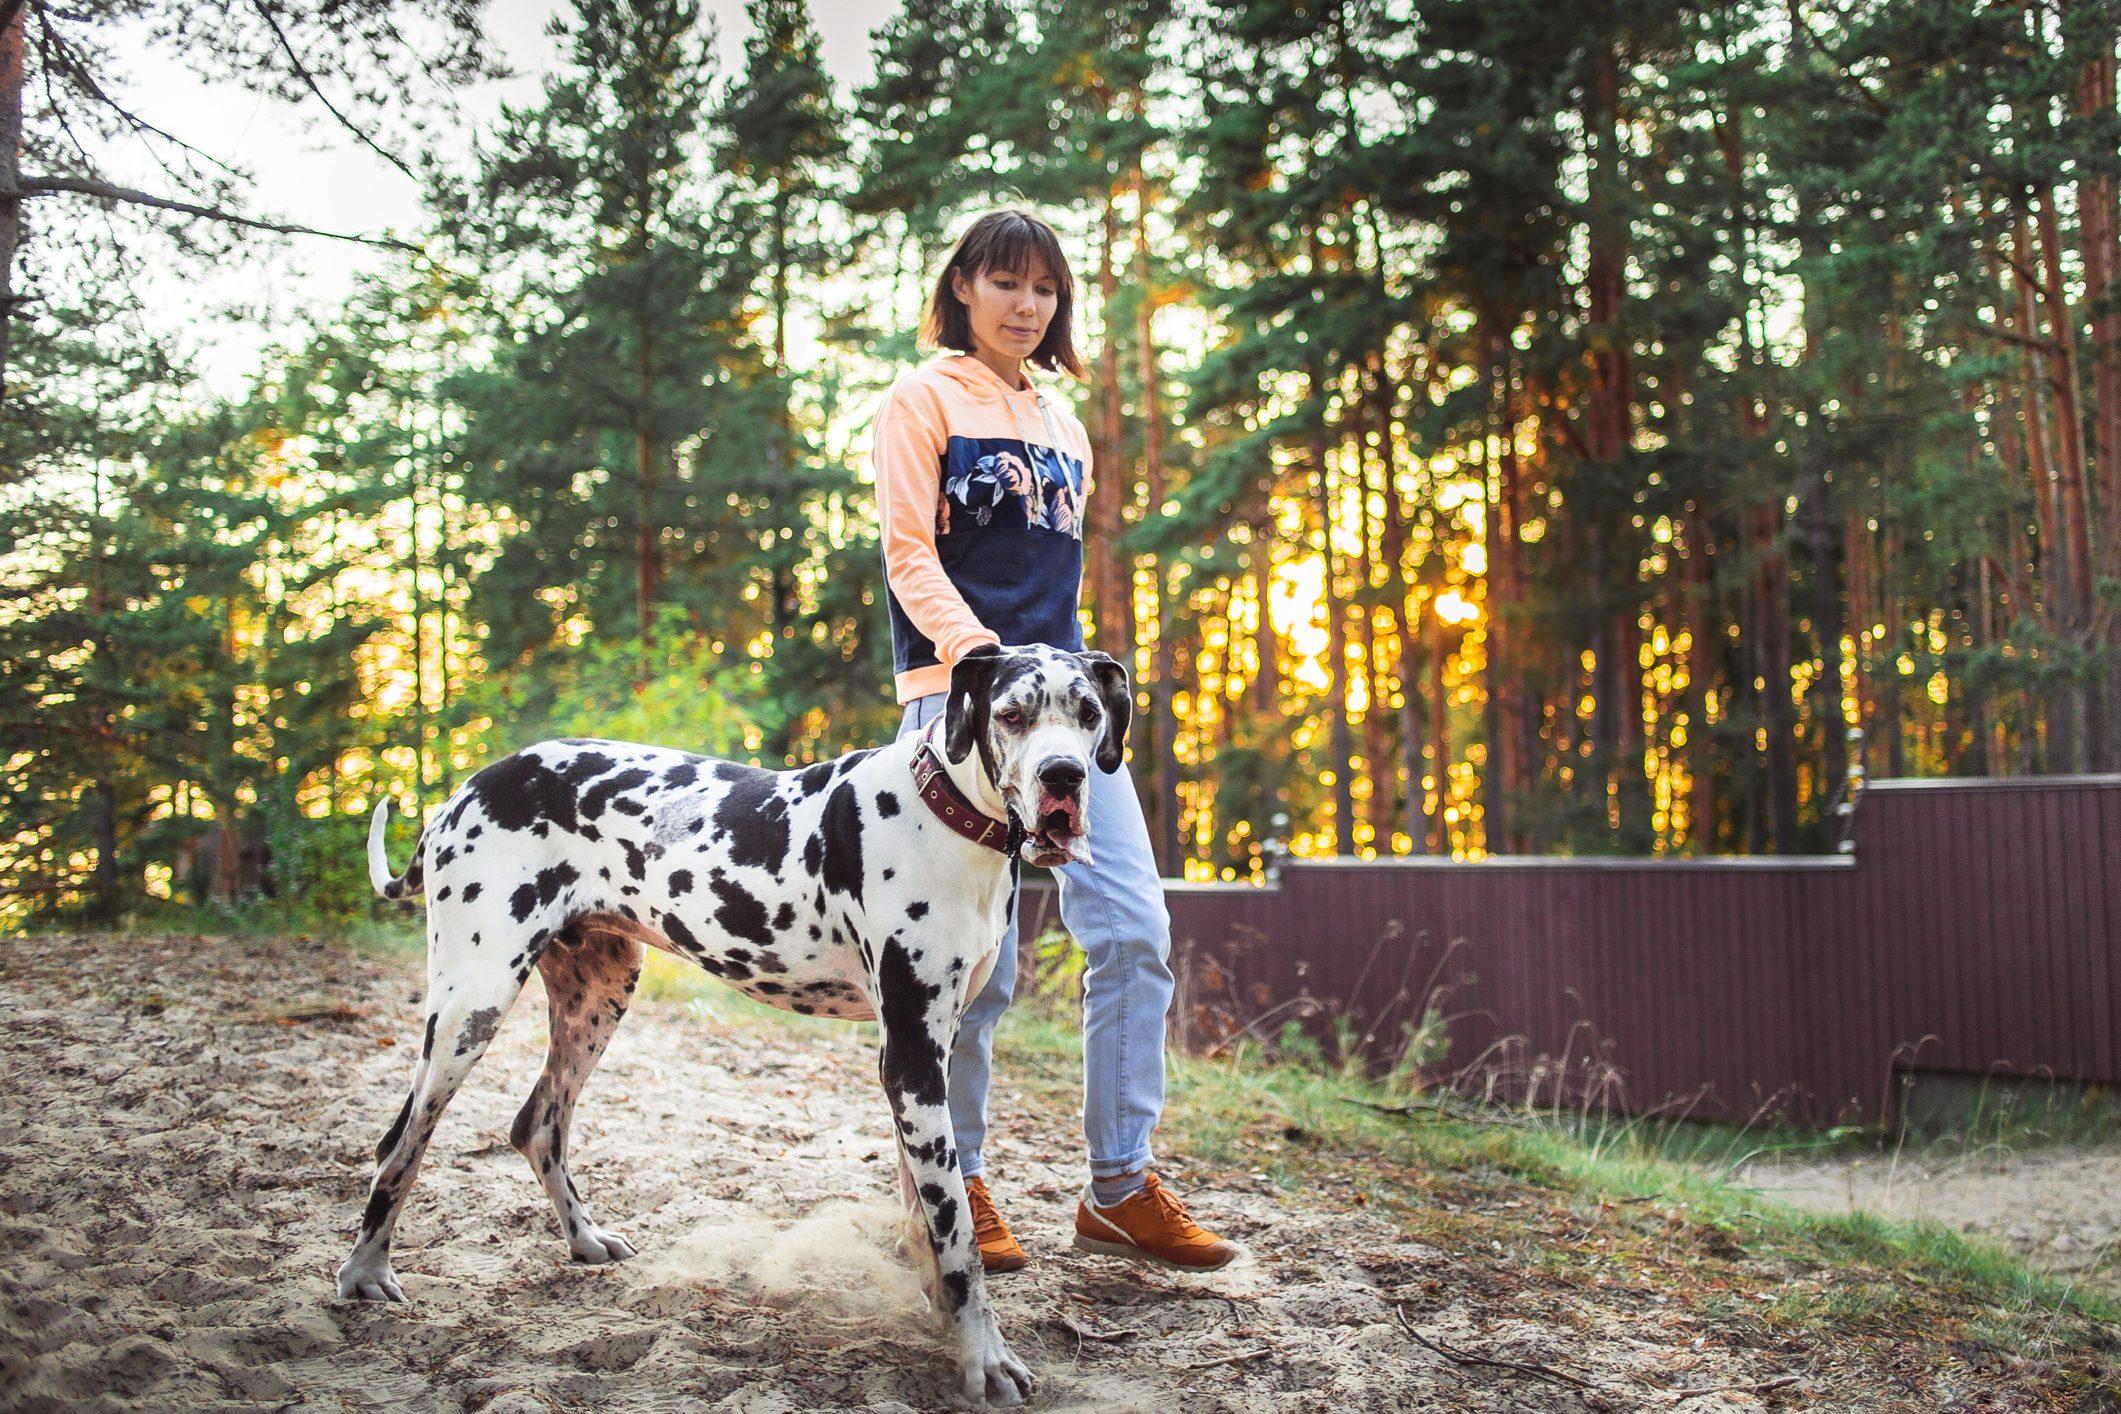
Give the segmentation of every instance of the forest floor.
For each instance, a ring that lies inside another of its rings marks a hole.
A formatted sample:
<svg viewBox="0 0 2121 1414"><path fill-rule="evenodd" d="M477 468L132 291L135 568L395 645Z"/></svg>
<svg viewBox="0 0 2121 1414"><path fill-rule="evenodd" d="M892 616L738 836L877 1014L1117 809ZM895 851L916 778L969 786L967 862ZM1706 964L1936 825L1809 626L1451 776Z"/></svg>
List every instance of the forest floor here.
<svg viewBox="0 0 2121 1414"><path fill-rule="evenodd" d="M522 999L445 1119L397 1232L405 1307L339 1300L331 1281L365 1197L375 1143L401 1104L419 1038L421 960L303 939L147 935L0 939L0 1407L11 1409L651 1410L929 1410L958 1404L951 1348L894 1247L891 1137L865 1035L840 1023L767 1021L645 992L591 1083L577 1121L573 1166L593 1212L642 1254L610 1268L571 1266L547 1202L505 1134L543 1059L543 999ZM1509 1128L1379 1113L1272 1076L1186 1062L1175 1068L1162 1166L1201 1216L1246 1246L1240 1262L1215 1275L1146 1272L1069 1248L1080 1143L1065 1025L1018 1031L999 1060L989 1178L1033 1263L990 1284L1005 1334L1040 1379L1032 1409L1058 1411L1724 1410L2028 1410L2121 1408L2121 1335L2112 1313L1943 1232L1799 1215L1654 1169L1578 1162Z"/></svg>

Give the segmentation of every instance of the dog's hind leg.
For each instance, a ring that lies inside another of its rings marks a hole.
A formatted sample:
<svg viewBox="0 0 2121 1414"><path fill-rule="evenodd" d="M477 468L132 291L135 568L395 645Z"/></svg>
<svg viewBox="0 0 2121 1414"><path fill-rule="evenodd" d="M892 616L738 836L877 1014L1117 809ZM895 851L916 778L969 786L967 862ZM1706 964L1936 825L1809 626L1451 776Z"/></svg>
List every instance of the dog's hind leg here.
<svg viewBox="0 0 2121 1414"><path fill-rule="evenodd" d="M522 952L511 956L496 938L476 952L459 940L443 937L434 922L438 910L431 907L427 1026L410 1093L398 1117L377 1148L378 1167L353 1250L336 1275L340 1297L400 1301L407 1300L391 1268L389 1256L394 1225L446 1107L484 1051L550 937L543 928L525 938Z"/></svg>
<svg viewBox="0 0 2121 1414"><path fill-rule="evenodd" d="M559 934L537 963L549 998L550 1044L545 1069L513 1123L510 1142L527 1158L552 1201L575 1261L593 1264L627 1260L636 1254L624 1238L599 1228L593 1221L567 1169L567 1144L575 1102L626 1011L640 974L645 949L640 937L598 928L593 918L573 922Z"/></svg>

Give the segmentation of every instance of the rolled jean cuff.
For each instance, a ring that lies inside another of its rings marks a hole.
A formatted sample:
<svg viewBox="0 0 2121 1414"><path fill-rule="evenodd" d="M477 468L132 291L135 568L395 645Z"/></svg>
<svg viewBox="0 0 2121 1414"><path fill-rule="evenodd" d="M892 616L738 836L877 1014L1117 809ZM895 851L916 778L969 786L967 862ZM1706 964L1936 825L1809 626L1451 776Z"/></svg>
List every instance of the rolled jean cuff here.
<svg viewBox="0 0 2121 1414"><path fill-rule="evenodd" d="M1145 1145L1131 1155L1116 1159L1091 1159L1090 1171L1094 1180L1108 1181L1149 1166L1154 1158L1151 1148Z"/></svg>
<svg viewBox="0 0 2121 1414"><path fill-rule="evenodd" d="M970 1155L959 1154L959 1169L961 1178L967 1179L978 1176L983 1172L983 1161L981 1155L976 1152Z"/></svg>

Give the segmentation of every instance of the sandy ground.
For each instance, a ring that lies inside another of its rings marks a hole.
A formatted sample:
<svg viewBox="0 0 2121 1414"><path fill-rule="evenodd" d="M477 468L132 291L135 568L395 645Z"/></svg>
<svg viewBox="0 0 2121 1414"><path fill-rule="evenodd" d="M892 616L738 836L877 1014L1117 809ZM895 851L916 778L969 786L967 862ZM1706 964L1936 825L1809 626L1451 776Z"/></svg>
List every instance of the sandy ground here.
<svg viewBox="0 0 2121 1414"><path fill-rule="evenodd" d="M852 1031L723 1024L651 1002L630 1017L589 1089L576 1127L576 1173L594 1214L641 1249L634 1263L572 1267L544 1197L504 1134L543 1057L545 1013L535 980L444 1123L398 1231L397 1265L410 1306L342 1302L331 1285L369 1181L373 1145L399 1106L419 1036L417 967L303 943L156 937L0 939L0 1408L14 1409L489 1410L926 1410L957 1404L950 1348L893 1247L888 1129L870 1055ZM1034 1410L1231 1414L1424 1410L2049 1408L2047 1401L1988 1383L1962 1404L1926 1368L1869 1368L1837 1343L1707 1321L1626 1270L1592 1281L1542 1270L1538 1251L1445 1251L1406 1239L1377 1216L1317 1191L1300 1207L1243 1174L1205 1175L1170 1165L1199 1212L1249 1248L1236 1266L1208 1277L1147 1273L1067 1248L1077 1175L1074 1117L1013 1107L989 1149L995 1189L1034 1261L992 1284L1004 1331L1040 1379ZM1402 1321L1455 1351L1546 1367L1547 1377L1448 1359L1413 1340ZM1772 1300L1778 1276L1739 1265L1747 1299Z"/></svg>
<svg viewBox="0 0 2121 1414"><path fill-rule="evenodd" d="M2121 1149L2052 1148L2010 1153L1985 1149L1955 1154L1932 1153L1867 1155L1801 1163L1754 1163L1737 1170L1730 1181L1794 1206L1831 1213L1866 1211L1898 1219L1924 1219L2005 1242L2035 1267L2121 1295Z"/></svg>

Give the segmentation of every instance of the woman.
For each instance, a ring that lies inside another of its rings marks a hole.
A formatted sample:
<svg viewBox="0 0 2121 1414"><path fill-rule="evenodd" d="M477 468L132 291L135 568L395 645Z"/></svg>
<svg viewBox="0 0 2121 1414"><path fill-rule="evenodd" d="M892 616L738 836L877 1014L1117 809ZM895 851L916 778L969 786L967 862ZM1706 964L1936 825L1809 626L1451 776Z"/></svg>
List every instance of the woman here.
<svg viewBox="0 0 2121 1414"><path fill-rule="evenodd" d="M952 665L975 645L994 643L1084 649L1079 615L1084 497L1090 492L1090 448L1080 421L1026 379L1023 364L1083 376L1072 338L1074 283L1056 236L1046 224L1018 210L982 216L962 235L937 280L919 331L923 347L956 351L899 379L875 415L873 456L881 519L898 700L908 708L900 734L921 730L943 712ZM1233 1245L1200 1228L1153 1171L1150 1140L1163 1102L1164 1020L1172 996L1169 925L1141 808L1128 770L1091 773L1088 809L1096 862L1059 869L1061 917L1086 954L1084 1119L1091 1181L1077 1207L1075 1244L1081 1249L1190 1269L1221 1267L1237 1254ZM950 1070L949 1108L984 1267L989 1273L1019 1269L1027 1258L997 1213L982 1175L993 1026L1010 1001L1017 968L1017 926L1013 916L991 979L964 1015Z"/></svg>

